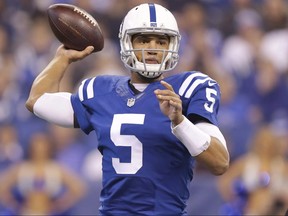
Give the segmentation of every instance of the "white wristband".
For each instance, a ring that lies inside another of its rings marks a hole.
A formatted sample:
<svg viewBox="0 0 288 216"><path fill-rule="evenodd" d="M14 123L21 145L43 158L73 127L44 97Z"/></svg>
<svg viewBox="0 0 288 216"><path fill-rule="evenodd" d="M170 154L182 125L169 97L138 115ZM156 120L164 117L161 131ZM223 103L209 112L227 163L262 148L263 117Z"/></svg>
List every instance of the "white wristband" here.
<svg viewBox="0 0 288 216"><path fill-rule="evenodd" d="M184 120L179 124L173 128L172 127L172 132L185 146L193 157L198 155L204 151L209 147L211 139L211 137L207 134L198 128L184 116Z"/></svg>

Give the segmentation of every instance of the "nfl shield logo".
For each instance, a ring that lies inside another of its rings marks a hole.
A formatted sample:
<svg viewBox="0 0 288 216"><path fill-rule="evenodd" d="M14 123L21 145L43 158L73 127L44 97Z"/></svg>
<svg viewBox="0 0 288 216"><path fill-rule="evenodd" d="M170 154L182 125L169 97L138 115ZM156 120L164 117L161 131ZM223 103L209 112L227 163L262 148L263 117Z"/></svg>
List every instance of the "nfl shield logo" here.
<svg viewBox="0 0 288 216"><path fill-rule="evenodd" d="M135 103L135 98L129 98L127 101L127 105L128 107L132 107Z"/></svg>

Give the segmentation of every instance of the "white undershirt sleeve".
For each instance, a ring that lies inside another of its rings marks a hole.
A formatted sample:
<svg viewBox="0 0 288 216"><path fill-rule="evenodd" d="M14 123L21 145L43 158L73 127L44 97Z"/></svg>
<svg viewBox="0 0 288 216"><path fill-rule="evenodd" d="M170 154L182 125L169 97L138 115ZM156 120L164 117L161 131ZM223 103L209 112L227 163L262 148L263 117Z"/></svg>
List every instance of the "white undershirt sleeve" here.
<svg viewBox="0 0 288 216"><path fill-rule="evenodd" d="M184 144L192 156L196 156L203 152L204 151L209 147L211 141L211 137L214 137L218 139L225 148L227 150L226 142L224 137L218 127L212 124L203 122L203 123L192 124L185 116L184 119L181 123L176 126L171 128L172 129L172 133Z"/></svg>
<svg viewBox="0 0 288 216"><path fill-rule="evenodd" d="M201 130L209 135L218 139L225 148L227 150L226 140L225 139L222 133L218 127L210 123L204 122L200 122L202 123L198 123L194 125L199 128Z"/></svg>
<svg viewBox="0 0 288 216"><path fill-rule="evenodd" d="M72 105L70 100L71 94L72 93L62 92L59 92L55 93L45 93L40 97L38 99L34 105L33 110L35 115L51 123L57 124L57 125L65 127L69 127L73 128L74 126L74 113Z"/></svg>

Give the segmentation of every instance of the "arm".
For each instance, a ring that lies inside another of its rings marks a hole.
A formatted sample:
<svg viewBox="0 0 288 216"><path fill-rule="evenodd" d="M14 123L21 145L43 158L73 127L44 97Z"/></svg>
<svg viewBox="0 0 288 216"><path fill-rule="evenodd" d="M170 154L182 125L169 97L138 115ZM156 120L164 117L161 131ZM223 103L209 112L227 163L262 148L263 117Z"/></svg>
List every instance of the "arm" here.
<svg viewBox="0 0 288 216"><path fill-rule="evenodd" d="M216 175L223 174L227 169L229 165L229 154L227 148L225 139L218 127L209 123L197 123L195 126L205 133L211 137L211 139L209 147L204 151L197 156L195 157L197 161L205 165Z"/></svg>
<svg viewBox="0 0 288 216"><path fill-rule="evenodd" d="M29 97L26 102L26 107L30 112L34 112L34 106L37 101L40 97L46 93L54 93L59 92L60 83L63 77L66 70L71 63L75 61L80 60L89 55L93 50L92 46L87 47L84 51L69 50L65 49L62 44L57 50L56 55L43 71L37 76L32 85Z"/></svg>
<svg viewBox="0 0 288 216"><path fill-rule="evenodd" d="M213 174L217 175L221 175L226 172L229 166L229 156L228 151L224 148L223 143L220 142L219 139L215 138L216 137L211 137L210 146L206 149L208 150L204 151L197 156L195 157L197 161L205 165Z"/></svg>
<svg viewBox="0 0 288 216"><path fill-rule="evenodd" d="M167 88L164 90L156 90L155 93L159 101L161 111L168 116L171 121L172 125L172 131L177 138L184 144L192 156L199 162L206 166L212 173L216 175L220 175L224 173L228 168L229 164L229 154L227 150L225 140L220 130L218 134L209 133L205 132L202 128L196 126L182 115L182 102L179 96L174 92L173 87L169 84L161 80L162 85ZM180 130L188 132L186 133L176 133Z"/></svg>

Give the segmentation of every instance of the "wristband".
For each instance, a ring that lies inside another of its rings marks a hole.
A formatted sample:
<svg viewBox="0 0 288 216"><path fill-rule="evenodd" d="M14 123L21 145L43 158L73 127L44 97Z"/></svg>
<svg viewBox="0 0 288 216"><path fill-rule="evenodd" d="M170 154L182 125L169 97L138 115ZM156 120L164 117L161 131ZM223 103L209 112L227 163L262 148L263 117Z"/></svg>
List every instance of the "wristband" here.
<svg viewBox="0 0 288 216"><path fill-rule="evenodd" d="M189 152L193 157L198 155L204 151L209 147L211 141L211 137L207 134L198 128L184 116L184 120L181 123L174 127L171 126L172 132L184 145L188 150Z"/></svg>

